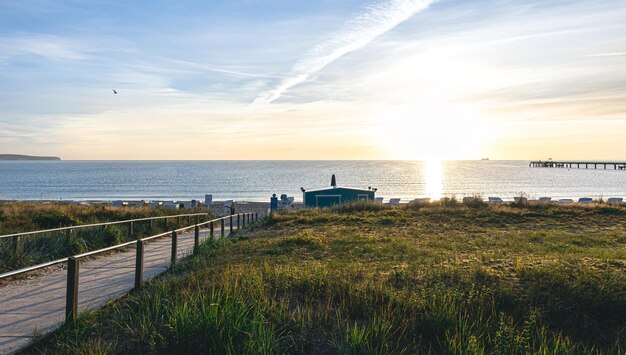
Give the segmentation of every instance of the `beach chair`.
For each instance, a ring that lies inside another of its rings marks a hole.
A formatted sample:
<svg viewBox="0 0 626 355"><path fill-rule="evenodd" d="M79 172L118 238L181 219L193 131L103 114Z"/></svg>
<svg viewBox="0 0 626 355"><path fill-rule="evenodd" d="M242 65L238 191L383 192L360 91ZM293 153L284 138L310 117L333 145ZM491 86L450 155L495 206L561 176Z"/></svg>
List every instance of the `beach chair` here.
<svg viewBox="0 0 626 355"><path fill-rule="evenodd" d="M612 205L618 205L623 203L623 198L611 197L613 198L609 198L607 202Z"/></svg>
<svg viewBox="0 0 626 355"><path fill-rule="evenodd" d="M190 209L194 207L193 202L191 201L181 201L180 204L185 209Z"/></svg>
<svg viewBox="0 0 626 355"><path fill-rule="evenodd" d="M477 202L482 203L483 201L481 197L475 196L467 196L462 198L462 203L466 205L471 205Z"/></svg>
<svg viewBox="0 0 626 355"><path fill-rule="evenodd" d="M547 203L551 202L551 197L541 197L537 200L542 203Z"/></svg>
<svg viewBox="0 0 626 355"><path fill-rule="evenodd" d="M389 204L392 205L398 205L400 204L400 200L402 199L399 198L392 198L389 200Z"/></svg>
<svg viewBox="0 0 626 355"><path fill-rule="evenodd" d="M558 202L560 204L572 204L574 201L571 199L559 199Z"/></svg>
<svg viewBox="0 0 626 355"><path fill-rule="evenodd" d="M173 201L166 201L162 203L161 206L165 208L172 208L177 209L179 208L179 204Z"/></svg>
<svg viewBox="0 0 626 355"><path fill-rule="evenodd" d="M383 202L383 197L375 197L374 202L378 204L382 204Z"/></svg>
<svg viewBox="0 0 626 355"><path fill-rule="evenodd" d="M499 197L488 197L488 203L494 204L498 204L503 203L503 200Z"/></svg>
<svg viewBox="0 0 626 355"><path fill-rule="evenodd" d="M584 197L583 198L579 198L578 203L583 204L589 204L593 202L592 198Z"/></svg>
<svg viewBox="0 0 626 355"><path fill-rule="evenodd" d="M131 207L144 207L145 205L145 201L141 200L143 201L132 201L128 203L128 206Z"/></svg>
<svg viewBox="0 0 626 355"><path fill-rule="evenodd" d="M111 205L114 207L120 207L124 206L124 202L121 200L115 200L111 202Z"/></svg>

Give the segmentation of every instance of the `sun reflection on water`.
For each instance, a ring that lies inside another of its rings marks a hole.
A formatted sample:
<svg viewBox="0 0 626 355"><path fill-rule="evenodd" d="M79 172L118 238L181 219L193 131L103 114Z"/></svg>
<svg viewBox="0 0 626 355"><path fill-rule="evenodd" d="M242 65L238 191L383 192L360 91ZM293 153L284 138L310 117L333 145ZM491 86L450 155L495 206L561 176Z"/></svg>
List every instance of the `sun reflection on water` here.
<svg viewBox="0 0 626 355"><path fill-rule="evenodd" d="M426 160L424 164L424 170L423 170L425 185L425 193L427 197L431 198L431 200L437 200L441 199L443 192L443 174L442 165L440 160Z"/></svg>

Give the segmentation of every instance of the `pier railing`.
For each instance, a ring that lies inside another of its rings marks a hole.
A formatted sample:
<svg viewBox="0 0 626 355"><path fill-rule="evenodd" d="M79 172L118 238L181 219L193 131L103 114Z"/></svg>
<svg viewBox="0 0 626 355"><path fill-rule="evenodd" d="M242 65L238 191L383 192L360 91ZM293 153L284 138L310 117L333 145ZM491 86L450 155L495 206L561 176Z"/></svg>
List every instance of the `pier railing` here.
<svg viewBox="0 0 626 355"><path fill-rule="evenodd" d="M143 271L144 267L144 258L145 244L158 238L171 237L171 247L170 266L175 266L177 259L179 233L194 229L194 254L200 244L200 236L201 228L208 229L208 238L214 238L218 233L221 238L225 237L227 227L229 235L233 233L235 228L240 229L249 227L258 221L258 213L241 213L218 218L184 227L117 245L63 258L33 266L0 274L0 280L14 277L56 265L67 263L67 278L66 309L65 316L66 322L74 321L78 313L78 285L80 270L80 263L82 259L129 247L136 245L136 258L134 272L134 290L141 290L144 283ZM195 214L191 216L203 214Z"/></svg>
<svg viewBox="0 0 626 355"><path fill-rule="evenodd" d="M588 169L592 168L593 169L603 168L605 170L609 169L618 170L626 170L626 162L608 161L558 161L550 160L544 161L538 160L540 161L532 161L529 163L529 167L556 168L575 168L579 169L581 168Z"/></svg>

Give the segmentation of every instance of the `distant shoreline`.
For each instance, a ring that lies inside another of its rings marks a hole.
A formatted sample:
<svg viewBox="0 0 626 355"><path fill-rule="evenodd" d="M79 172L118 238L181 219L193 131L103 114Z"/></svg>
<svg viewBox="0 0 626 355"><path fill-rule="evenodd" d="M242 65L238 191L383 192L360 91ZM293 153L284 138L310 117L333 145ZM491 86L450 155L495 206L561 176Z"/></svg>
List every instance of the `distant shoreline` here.
<svg viewBox="0 0 626 355"><path fill-rule="evenodd" d="M14 154L0 154L0 161L60 161L61 159L60 157L50 156L34 156Z"/></svg>

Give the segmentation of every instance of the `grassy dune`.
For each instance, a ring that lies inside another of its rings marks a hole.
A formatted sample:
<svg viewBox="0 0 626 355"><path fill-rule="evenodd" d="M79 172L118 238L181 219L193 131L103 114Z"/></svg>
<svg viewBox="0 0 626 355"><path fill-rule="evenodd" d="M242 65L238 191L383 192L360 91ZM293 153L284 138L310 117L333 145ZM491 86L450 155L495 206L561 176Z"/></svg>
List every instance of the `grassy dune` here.
<svg viewBox="0 0 626 355"><path fill-rule="evenodd" d="M76 324L39 338L26 353L136 353L364 353L491 353L510 354L541 353L623 353L626 349L626 210L622 208L475 206L471 208L455 204L451 206L410 206L399 210L371 205L356 205L324 211L313 210L277 215L256 231L242 233L230 240L205 242L199 253L179 264L175 270L150 283L144 292L133 294L91 314L83 314Z"/></svg>
<svg viewBox="0 0 626 355"><path fill-rule="evenodd" d="M0 235L38 230L141 218L194 212L189 210L137 208L128 208L104 206L70 205L52 203L2 202L0 206ZM17 255L12 238L0 240L0 272L27 266L113 245L129 240L127 226L122 225L103 228L78 230L72 233L60 232L43 234L21 238ZM151 229L149 223L137 223L134 227L133 239L137 236L145 236L174 228L177 221L172 221L166 226L164 222L158 223Z"/></svg>

